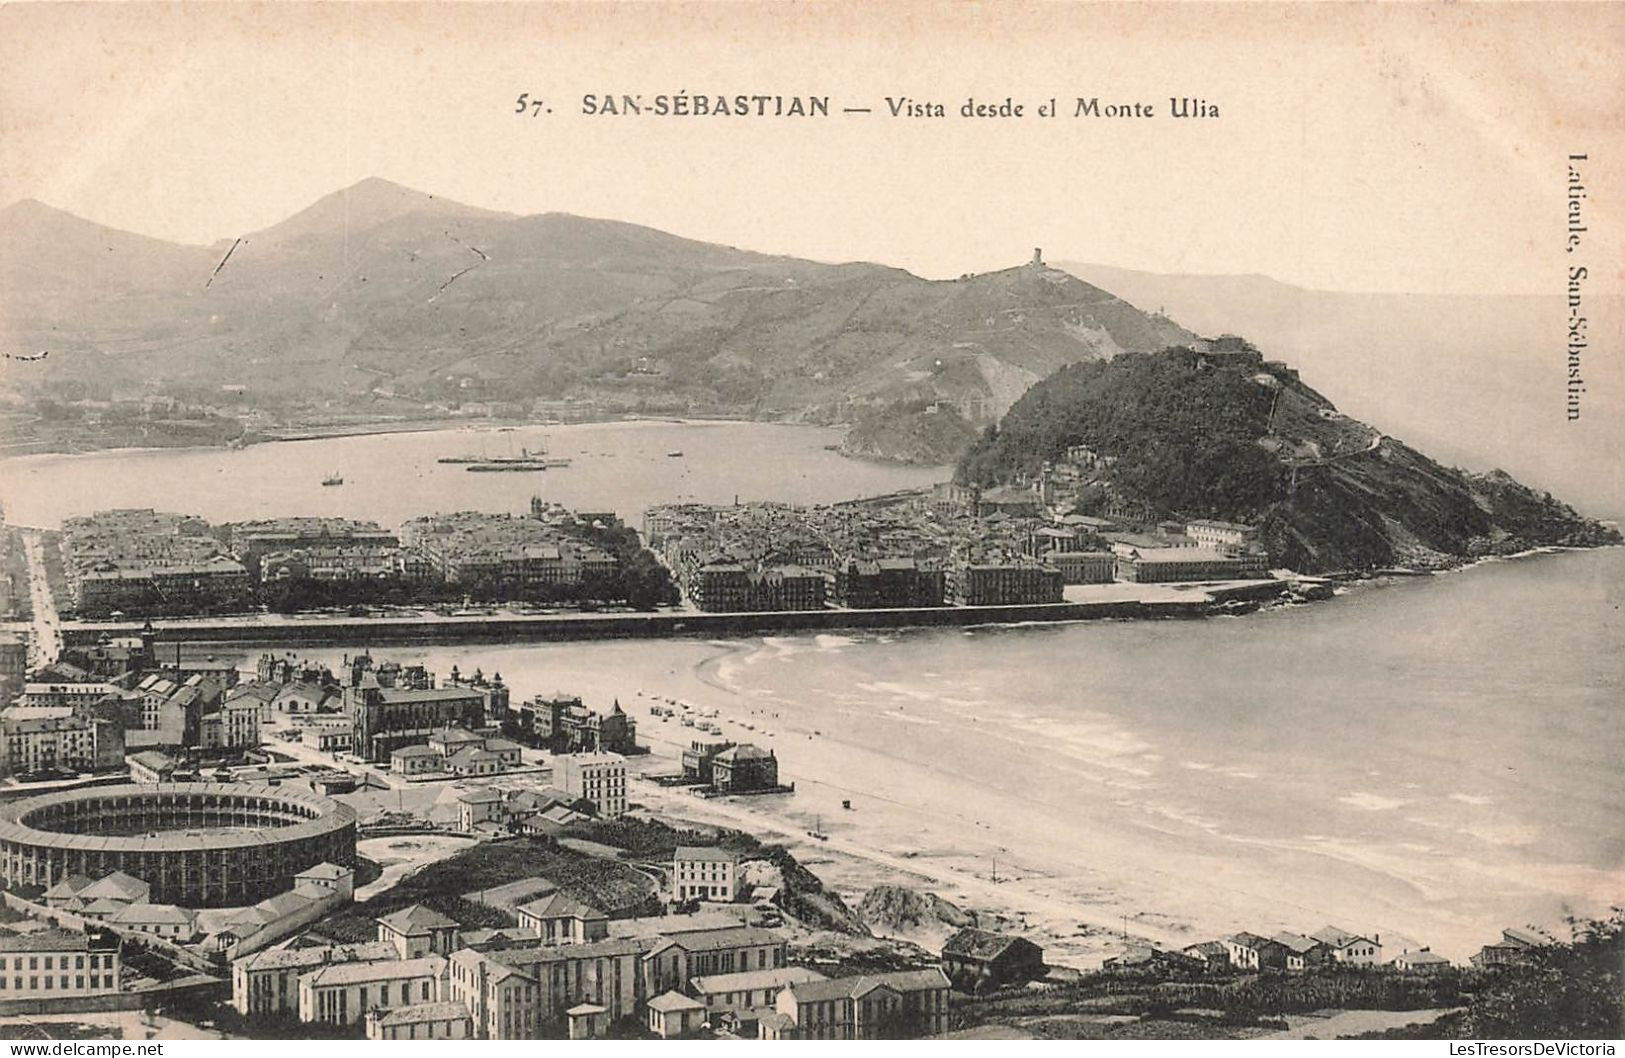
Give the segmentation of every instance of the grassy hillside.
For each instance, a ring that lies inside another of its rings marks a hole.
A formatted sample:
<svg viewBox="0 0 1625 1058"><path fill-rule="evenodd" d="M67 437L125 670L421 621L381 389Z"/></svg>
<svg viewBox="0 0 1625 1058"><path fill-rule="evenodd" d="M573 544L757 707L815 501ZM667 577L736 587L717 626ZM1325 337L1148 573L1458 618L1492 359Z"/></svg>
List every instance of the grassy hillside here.
<svg viewBox="0 0 1625 1058"><path fill-rule="evenodd" d="M1109 362L1073 364L1033 387L969 452L958 467L961 480L986 485L1032 475L1043 461L1061 459L1069 446L1082 444L1114 460L1101 483L1101 493L1139 502L1160 517L1209 517L1258 524L1276 562L1304 571L1368 570L1390 566L1439 567L1474 557L1549 545L1593 546L1618 542L1618 533L1578 515L1573 509L1500 473L1477 476L1441 466L1414 450L1343 414L1281 362L1267 362L1252 348L1232 342L1211 353L1176 347L1157 354L1121 356Z"/></svg>
<svg viewBox="0 0 1625 1058"><path fill-rule="evenodd" d="M1189 332L1064 273L1036 264L939 283L874 263L826 264L702 243L635 225L556 214L518 217L468 207L375 179L327 197L278 225L211 248L181 247L105 229L35 203L0 212L0 242L7 250L0 339L22 348L50 348L53 356L29 378L72 379L99 391L160 379L208 392L233 383L261 401L331 398L355 402L379 391L417 402L577 400L609 410L705 411L848 422L870 409L941 399L960 402L975 415L1002 412L1029 384L1067 364L1193 340Z"/></svg>

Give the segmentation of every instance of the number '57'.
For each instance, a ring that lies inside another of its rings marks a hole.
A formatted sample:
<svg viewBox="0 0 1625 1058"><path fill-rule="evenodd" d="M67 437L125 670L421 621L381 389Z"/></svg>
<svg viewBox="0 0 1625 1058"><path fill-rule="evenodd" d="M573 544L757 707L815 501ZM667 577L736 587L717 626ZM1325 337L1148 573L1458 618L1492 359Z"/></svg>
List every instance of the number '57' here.
<svg viewBox="0 0 1625 1058"><path fill-rule="evenodd" d="M539 98L533 100L529 98L528 93L521 93L517 98L514 114L523 114L528 108L533 117L538 115L544 110L544 101Z"/></svg>

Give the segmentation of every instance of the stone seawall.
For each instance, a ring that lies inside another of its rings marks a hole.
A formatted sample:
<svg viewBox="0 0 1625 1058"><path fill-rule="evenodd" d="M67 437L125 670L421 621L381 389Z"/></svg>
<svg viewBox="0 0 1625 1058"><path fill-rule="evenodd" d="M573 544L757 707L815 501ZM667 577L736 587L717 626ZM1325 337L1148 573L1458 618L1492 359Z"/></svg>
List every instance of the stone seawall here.
<svg viewBox="0 0 1625 1058"><path fill-rule="evenodd" d="M342 645L361 643L384 646L473 642L547 642L615 638L726 637L779 632L1064 622L1109 619L1162 619L1202 617L1224 603L1268 600L1289 591L1289 582L1271 581L1192 594L1188 600L1062 602L1052 604L856 610L840 609L738 613L669 612L555 615L502 614L476 617L260 618L171 621L160 626L159 637L166 642L232 642L257 644ZM139 634L140 623L64 623L62 631L68 645L91 644L104 633L117 637Z"/></svg>

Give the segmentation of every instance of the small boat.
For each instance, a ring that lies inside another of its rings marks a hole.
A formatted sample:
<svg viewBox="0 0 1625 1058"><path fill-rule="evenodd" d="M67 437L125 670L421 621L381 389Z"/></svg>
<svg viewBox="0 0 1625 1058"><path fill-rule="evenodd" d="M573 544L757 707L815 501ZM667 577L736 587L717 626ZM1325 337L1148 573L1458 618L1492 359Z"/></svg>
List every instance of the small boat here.
<svg viewBox="0 0 1625 1058"><path fill-rule="evenodd" d="M344 485L344 478L336 473L325 478L321 483L324 487L339 486Z"/></svg>
<svg viewBox="0 0 1625 1058"><path fill-rule="evenodd" d="M682 458L684 454L682 450L675 449L667 452L666 454L668 458Z"/></svg>

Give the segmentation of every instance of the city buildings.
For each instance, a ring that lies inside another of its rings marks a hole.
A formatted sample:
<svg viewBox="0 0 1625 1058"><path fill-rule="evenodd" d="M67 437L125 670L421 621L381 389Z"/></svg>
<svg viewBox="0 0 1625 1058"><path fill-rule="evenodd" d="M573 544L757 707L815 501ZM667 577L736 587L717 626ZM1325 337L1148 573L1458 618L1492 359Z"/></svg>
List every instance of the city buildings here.
<svg viewBox="0 0 1625 1058"><path fill-rule="evenodd" d="M390 756L390 771L409 777L434 776L450 776L465 777L498 775L517 767L521 764L521 747L507 739L474 733L460 727L448 726L429 735L426 743L407 745L393 751Z"/></svg>
<svg viewBox="0 0 1625 1058"><path fill-rule="evenodd" d="M505 797L501 791L486 787L465 791L458 794L457 799L459 818L459 829L470 834L483 825L489 824L500 826L507 821L507 814L504 809ZM412 753L415 759L420 753L434 754L425 747L408 747L395 753L394 761L400 762L403 754Z"/></svg>
<svg viewBox="0 0 1625 1058"><path fill-rule="evenodd" d="M360 1022L370 1013L441 1000L444 993L447 961L438 954L419 957L385 961L352 961L329 964L299 977L299 1019L303 1022L318 1022L339 1027Z"/></svg>
<svg viewBox="0 0 1625 1058"><path fill-rule="evenodd" d="M1099 505L1107 518L1072 510L1093 475L1110 466L1110 459L1080 452L1078 459L1046 466L1035 481L986 490L951 484L938 486L929 496L897 497L816 507L761 503L708 506L685 504L651 507L645 514L645 532L695 607L712 612L820 608L825 604L808 582L804 590L767 574L794 568L823 575L828 599L850 608L1036 604L1060 601L1063 584L1101 584L1132 575L1141 580L1240 579L1268 576L1269 560L1253 527L1211 520L1191 521L1195 535L1186 535L1187 523L1164 519L1138 504L1114 496ZM1125 548L1143 555L1174 550L1201 552L1184 562L1230 560L1217 566L1170 565L1174 560L1162 554L1138 562ZM1114 556L1106 551L1108 538L1116 543Z"/></svg>
<svg viewBox="0 0 1625 1058"><path fill-rule="evenodd" d="M678 904L693 900L731 902L738 900L743 888L743 881L738 855L734 851L713 847L679 845L674 852L672 870L672 900Z"/></svg>
<svg viewBox="0 0 1625 1058"><path fill-rule="evenodd" d="M123 750L122 729L115 723L81 715L70 706L13 706L0 713L0 775L24 775L43 772L92 772L117 768L122 764Z"/></svg>
<svg viewBox="0 0 1625 1058"><path fill-rule="evenodd" d="M554 758L554 783L573 798L591 803L600 818L613 819L624 813L627 807L627 775L625 758L618 754L601 752L568 754Z"/></svg>
<svg viewBox="0 0 1625 1058"><path fill-rule="evenodd" d="M1427 948L1402 951L1390 961L1390 965L1398 972L1408 974L1428 974L1437 973L1450 968L1450 961Z"/></svg>
<svg viewBox="0 0 1625 1058"><path fill-rule="evenodd" d="M620 568L615 556L537 518L469 512L458 512L417 517L402 527L402 539L425 558L444 582L485 598L566 597L596 586L607 586Z"/></svg>
<svg viewBox="0 0 1625 1058"><path fill-rule="evenodd" d="M1050 551L1045 554L1043 562L1060 572L1063 584L1090 584L1111 583L1116 577L1117 557L1109 551Z"/></svg>
<svg viewBox="0 0 1625 1058"><path fill-rule="evenodd" d="M462 1002L472 1015L476 1037L490 1039L530 1039L559 1034L567 1025L569 1012L584 1003L597 1008L602 1019L613 1021L637 1015L641 999L649 993L640 974L640 959L646 942L628 939L612 939L580 944L525 944L479 952L465 948L452 956L448 981L450 998Z"/></svg>
<svg viewBox="0 0 1625 1058"><path fill-rule="evenodd" d="M107 918L108 923L123 932L147 934L175 941L190 941L198 935L198 920L196 911L170 904L133 903Z"/></svg>
<svg viewBox="0 0 1625 1058"><path fill-rule="evenodd" d="M110 994L119 990L121 971L120 944L118 936L110 931L96 929L85 933L53 929L29 934L0 931L0 1001L37 998L54 999Z"/></svg>
<svg viewBox="0 0 1625 1058"><path fill-rule="evenodd" d="M582 944L608 939L608 917L603 912L564 893L557 891L515 908L520 928L532 931L543 944Z"/></svg>
<svg viewBox="0 0 1625 1058"><path fill-rule="evenodd" d="M1349 965L1366 966L1376 965L1382 961L1382 951L1379 937L1366 937L1351 933L1336 926L1328 925L1310 935L1311 939L1325 945L1332 961Z"/></svg>
<svg viewBox="0 0 1625 1058"><path fill-rule="evenodd" d="M115 613L147 615L236 612L250 607L253 595L248 570L228 555L202 519L146 509L105 511L64 520L59 538L69 593L66 606L82 618L108 617Z"/></svg>
<svg viewBox="0 0 1625 1058"><path fill-rule="evenodd" d="M966 927L947 939L942 951L942 969L956 991L978 994L1008 985L1044 977L1046 971L1041 948L1027 939Z"/></svg>
<svg viewBox="0 0 1625 1058"><path fill-rule="evenodd" d="M232 964L232 1006L243 1016L266 1016L297 1012L299 1001L299 977L327 965L341 963L395 961L400 957L394 945L387 942L371 942L359 944L268 948L234 960Z"/></svg>
<svg viewBox="0 0 1625 1058"><path fill-rule="evenodd" d="M670 990L689 992L694 978L719 974L781 968L787 964L787 947L785 939L775 932L757 927L736 926L670 934L657 939L642 955L645 994L657 994Z"/></svg>
<svg viewBox="0 0 1625 1058"><path fill-rule="evenodd" d="M1238 970L1253 971L1270 968L1286 969L1288 949L1280 943L1253 933L1242 931L1222 939L1233 967Z"/></svg>
<svg viewBox="0 0 1625 1058"><path fill-rule="evenodd" d="M457 949L459 925L456 921L421 905L414 904L377 919L377 941L393 945L400 959L414 959L428 955L449 955Z"/></svg>
<svg viewBox="0 0 1625 1058"><path fill-rule="evenodd" d="M472 1019L466 1007L456 1002L428 1002L393 1008L377 1008L367 1011L366 1032L368 1040L457 1040L472 1037Z"/></svg>
<svg viewBox="0 0 1625 1058"><path fill-rule="evenodd" d="M1327 945L1312 938L1287 931L1281 931L1269 938L1286 949L1286 958L1285 967L1290 972L1303 972L1331 961L1330 949Z"/></svg>
<svg viewBox="0 0 1625 1058"><path fill-rule="evenodd" d="M738 1020L755 1020L763 1013L773 1008L781 990L790 985L826 980L825 975L811 968L798 966L785 966L777 968L710 975L694 978L691 985L694 996L700 1000L709 1017L717 1020L727 1014Z"/></svg>
<svg viewBox="0 0 1625 1058"><path fill-rule="evenodd" d="M327 551L365 549L376 552L389 552L399 548L398 534L382 528L374 522L325 517L286 517L274 519L229 523L221 527L227 545L236 557L251 571L260 572L262 559L271 554L304 551Z"/></svg>
<svg viewBox="0 0 1625 1058"><path fill-rule="evenodd" d="M27 677L28 645L23 637L9 633L0 633L0 700L9 700L22 689Z"/></svg>
<svg viewBox="0 0 1625 1058"><path fill-rule="evenodd" d="M1227 554L1206 548L1160 547L1153 548L1127 547L1117 553L1117 575L1120 580L1141 583L1244 579L1267 578L1267 555L1247 553Z"/></svg>
<svg viewBox="0 0 1625 1058"><path fill-rule="evenodd" d="M776 566L759 569L749 569L737 563L715 562L699 567L688 580L689 597L699 609L710 612L743 612L816 610L824 608L827 586L824 576L812 570L793 566Z"/></svg>
<svg viewBox="0 0 1625 1058"><path fill-rule="evenodd" d="M707 1009L704 1003L676 991L669 991L649 999L646 1004L647 1026L650 1032L662 1039L680 1038L699 1029L705 1022Z"/></svg>
<svg viewBox="0 0 1625 1058"><path fill-rule="evenodd" d="M1225 553L1236 553L1252 548L1258 541L1258 531L1256 527L1217 520L1195 519L1184 523L1184 533L1194 539L1199 545Z"/></svg>
<svg viewBox="0 0 1625 1058"><path fill-rule="evenodd" d="M562 694L538 696L511 709L503 728L529 744L549 749L552 753L568 753L602 751L628 755L639 751L636 741L637 721L627 714L616 699L607 713L587 708L580 697Z"/></svg>
<svg viewBox="0 0 1625 1058"><path fill-rule="evenodd" d="M408 745L425 744L435 732L450 726L472 729L484 726L489 695L480 687L458 686L434 688L364 685L346 691L347 703L351 712L353 751L376 763L388 763L394 751Z"/></svg>
<svg viewBox="0 0 1625 1058"><path fill-rule="evenodd" d="M910 557L882 557L870 559L849 559L836 575L834 597L840 605L852 608L935 607L945 605L946 581L943 570L924 568L917 559Z"/></svg>
<svg viewBox="0 0 1625 1058"><path fill-rule="evenodd" d="M956 604L972 606L1011 605L1060 602L1062 598L1063 578L1061 572L1036 563L1005 562L1001 563L963 563L950 569L948 575L949 596Z"/></svg>
<svg viewBox="0 0 1625 1058"><path fill-rule="evenodd" d="M735 745L720 751L711 758L712 784L717 791L725 793L738 793L773 790L778 788L778 763L775 753L747 743Z"/></svg>
<svg viewBox="0 0 1625 1058"><path fill-rule="evenodd" d="M685 779L696 783L711 784L714 780L714 762L717 755L733 746L733 742L719 740L693 740L688 748L683 750L681 759Z"/></svg>
<svg viewBox="0 0 1625 1058"><path fill-rule="evenodd" d="M774 1003L776 1016L761 1020L760 1036L765 1039L836 1040L869 1040L939 1035L947 1030L947 996L951 985L942 970L933 968L793 983L780 990Z"/></svg>

